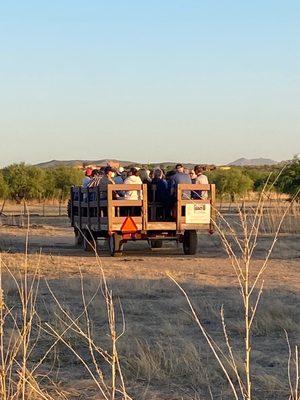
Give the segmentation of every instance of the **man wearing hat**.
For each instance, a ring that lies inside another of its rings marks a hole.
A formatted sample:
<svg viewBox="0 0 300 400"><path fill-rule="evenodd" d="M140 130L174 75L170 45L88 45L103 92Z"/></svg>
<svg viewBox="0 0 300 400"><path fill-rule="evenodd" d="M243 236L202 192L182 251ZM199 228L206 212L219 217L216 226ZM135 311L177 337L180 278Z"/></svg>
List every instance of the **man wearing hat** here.
<svg viewBox="0 0 300 400"><path fill-rule="evenodd" d="M115 174L115 172L114 168L110 166L106 166L104 170L104 175L99 183L100 195L100 199L102 200L107 199L107 189L108 185L112 184L116 184L115 183L113 179Z"/></svg>

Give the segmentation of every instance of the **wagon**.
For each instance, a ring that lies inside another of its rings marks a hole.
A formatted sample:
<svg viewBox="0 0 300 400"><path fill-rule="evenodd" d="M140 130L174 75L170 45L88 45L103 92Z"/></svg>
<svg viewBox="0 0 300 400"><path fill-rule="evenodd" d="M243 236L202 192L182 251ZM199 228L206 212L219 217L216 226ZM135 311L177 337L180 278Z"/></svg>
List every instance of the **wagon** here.
<svg viewBox="0 0 300 400"><path fill-rule="evenodd" d="M161 248L165 240L175 240L183 244L183 253L190 256L197 252L198 237L197 232L213 233L215 190L215 185L189 184L179 184L177 190L177 198L172 205L166 207L165 205L156 201L156 185L137 185L116 184L109 185L105 194L98 187L92 188L72 187L69 214L71 224L74 229L76 245L82 246L85 251L92 251L98 238L107 238L110 255L115 256L122 254L124 244L130 241L147 240L152 248ZM125 199L118 195L128 191L137 191L137 200ZM206 199L194 198L193 193L198 193L205 191L208 195Z"/></svg>

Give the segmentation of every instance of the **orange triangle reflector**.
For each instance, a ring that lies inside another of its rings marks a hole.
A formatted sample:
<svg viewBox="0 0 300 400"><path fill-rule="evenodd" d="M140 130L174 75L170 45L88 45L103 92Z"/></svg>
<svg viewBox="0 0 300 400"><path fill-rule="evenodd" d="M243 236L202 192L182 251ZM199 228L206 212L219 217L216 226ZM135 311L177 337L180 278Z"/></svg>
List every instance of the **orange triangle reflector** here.
<svg viewBox="0 0 300 400"><path fill-rule="evenodd" d="M131 217L127 217L124 221L122 225L121 230L123 232L130 233L134 233L138 230L137 226L135 222Z"/></svg>

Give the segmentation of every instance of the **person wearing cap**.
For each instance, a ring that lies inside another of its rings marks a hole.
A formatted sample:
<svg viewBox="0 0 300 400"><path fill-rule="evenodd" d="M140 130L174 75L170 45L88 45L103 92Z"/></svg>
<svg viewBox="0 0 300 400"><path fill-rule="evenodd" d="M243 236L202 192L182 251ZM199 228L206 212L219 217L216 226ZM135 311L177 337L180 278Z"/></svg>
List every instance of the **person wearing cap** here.
<svg viewBox="0 0 300 400"><path fill-rule="evenodd" d="M92 172L91 179L87 186L89 188L90 188L94 187L99 186L100 180L101 180L103 176L104 175L99 173L101 172L97 169L94 169Z"/></svg>
<svg viewBox="0 0 300 400"><path fill-rule="evenodd" d="M87 188L87 187L90 182L92 178L92 176L93 170L91 168L87 168L85 171L85 177L83 179L82 184L83 188Z"/></svg>
<svg viewBox="0 0 300 400"><path fill-rule="evenodd" d="M124 174L124 168L121 166L117 169L115 177L113 179L116 185L117 184L123 184L124 182L122 175ZM123 198L125 193L124 191L118 191L116 192L119 197L119 198Z"/></svg>
<svg viewBox="0 0 300 400"><path fill-rule="evenodd" d="M107 191L108 185L113 184L115 184L114 180L113 180L115 172L114 168L110 166L106 166L104 170L104 175L100 181L98 187L99 185L100 195L100 199L102 200L106 200L107 198Z"/></svg>
<svg viewBox="0 0 300 400"><path fill-rule="evenodd" d="M117 184L123 184L124 182L124 181L122 177L122 173L124 172L124 168L120 166L117 170L116 173L115 177L114 178L114 182Z"/></svg>

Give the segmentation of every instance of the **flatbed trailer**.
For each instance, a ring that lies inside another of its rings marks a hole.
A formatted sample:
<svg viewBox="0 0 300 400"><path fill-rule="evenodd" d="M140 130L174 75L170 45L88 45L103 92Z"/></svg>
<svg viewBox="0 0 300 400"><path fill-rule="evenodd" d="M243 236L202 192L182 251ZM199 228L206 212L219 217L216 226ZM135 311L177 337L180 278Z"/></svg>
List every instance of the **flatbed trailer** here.
<svg viewBox="0 0 300 400"><path fill-rule="evenodd" d="M213 233L214 229L215 210L214 206L215 200L215 185L211 184L206 185L198 184L179 184L177 188L177 198L172 206L168 207L155 200L156 185L140 185L116 184L107 186L107 199L103 199L103 194L98 187L91 188L73 187L71 191L71 198L69 210L69 215L75 235L76 244L83 247L87 251L92 251L98 238L107 238L111 257L122 254L124 243L130 241L147 240L153 248L162 247L164 240L176 240L183 244L183 250L185 254L190 255L197 253L197 232ZM136 191L140 194L138 200L125 199L117 195L127 191ZM204 190L208 195L206 199L198 199L192 198L191 193L198 193ZM152 199L147 199L150 192Z"/></svg>

